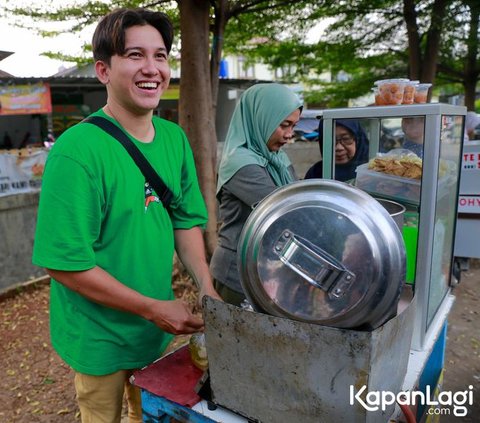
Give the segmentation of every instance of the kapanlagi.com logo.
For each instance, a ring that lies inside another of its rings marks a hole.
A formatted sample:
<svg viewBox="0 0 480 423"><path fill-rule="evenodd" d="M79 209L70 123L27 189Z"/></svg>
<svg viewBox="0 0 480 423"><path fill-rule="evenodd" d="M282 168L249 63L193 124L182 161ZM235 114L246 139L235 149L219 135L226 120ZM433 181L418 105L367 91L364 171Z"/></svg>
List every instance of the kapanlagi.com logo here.
<svg viewBox="0 0 480 423"><path fill-rule="evenodd" d="M368 411L376 411L380 409L384 412L388 406L397 403L401 405L409 405L442 406L452 408L455 416L461 417L466 416L468 411L466 405L473 405L473 386L469 385L467 390L454 392L450 391L441 391L436 398L433 397L430 386L426 385L426 391L402 391L396 394L390 391L373 391L365 393L367 388L364 384L355 394L355 387L350 384L350 405L355 405L355 400Z"/></svg>

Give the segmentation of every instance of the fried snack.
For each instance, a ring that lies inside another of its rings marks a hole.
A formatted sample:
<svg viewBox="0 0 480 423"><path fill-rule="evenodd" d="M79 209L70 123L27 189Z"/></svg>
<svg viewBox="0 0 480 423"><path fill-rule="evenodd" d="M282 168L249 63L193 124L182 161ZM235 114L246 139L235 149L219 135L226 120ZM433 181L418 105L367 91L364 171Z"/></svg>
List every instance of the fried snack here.
<svg viewBox="0 0 480 423"><path fill-rule="evenodd" d="M390 79L375 81L376 91L375 93L376 105L399 105L402 103L404 95L404 89L408 79Z"/></svg>
<svg viewBox="0 0 480 423"><path fill-rule="evenodd" d="M402 156L388 155L376 157L369 161L368 169L392 175L414 179L421 179L422 171L422 161L419 157L407 155Z"/></svg>
<svg viewBox="0 0 480 423"><path fill-rule="evenodd" d="M402 176L405 177L415 179L421 179L422 171L422 163L407 161L405 161L402 163L405 169L405 170Z"/></svg>
<svg viewBox="0 0 480 423"><path fill-rule="evenodd" d="M426 103L427 101L429 89L432 85L433 84L428 83L424 83L422 84L418 84L415 91L414 96L414 103Z"/></svg>
<svg viewBox="0 0 480 423"><path fill-rule="evenodd" d="M417 81L410 81L405 85L402 104L413 104L414 102L414 96L416 89L416 85Z"/></svg>

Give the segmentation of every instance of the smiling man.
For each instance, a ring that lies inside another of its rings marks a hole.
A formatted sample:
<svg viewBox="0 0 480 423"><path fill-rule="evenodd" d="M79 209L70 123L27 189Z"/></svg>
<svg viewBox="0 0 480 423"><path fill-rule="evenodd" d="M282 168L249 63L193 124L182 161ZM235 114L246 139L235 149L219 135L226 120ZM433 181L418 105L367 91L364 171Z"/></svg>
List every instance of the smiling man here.
<svg viewBox="0 0 480 423"><path fill-rule="evenodd" d="M163 92L167 89L170 78L168 59L173 37L172 25L166 15L142 9L118 9L104 17L95 31L92 44L97 77L107 88L107 104L91 116L106 119L123 131L149 162L173 194L168 208L118 140L91 122L83 122L69 129L58 139L49 155L43 179L33 258L34 263L45 268L52 278L50 315L52 344L59 354L75 371L75 388L83 422L120 422L123 396L128 400L130 422L142 422L140 392L127 381L133 370L145 366L159 357L175 334L189 334L203 330L203 322L182 300L175 300L171 284L173 256L175 250L200 289L200 297L207 295L219 298L213 287L205 256L201 228L207 221L206 208L198 185L192 153L185 135L176 124L153 116Z"/></svg>

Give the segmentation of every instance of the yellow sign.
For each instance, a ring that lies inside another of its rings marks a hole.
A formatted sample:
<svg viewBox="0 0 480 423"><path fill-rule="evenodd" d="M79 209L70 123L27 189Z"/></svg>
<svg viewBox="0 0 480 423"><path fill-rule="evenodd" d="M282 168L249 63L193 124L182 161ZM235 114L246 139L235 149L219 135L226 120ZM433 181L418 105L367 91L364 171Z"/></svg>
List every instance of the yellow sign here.
<svg viewBox="0 0 480 423"><path fill-rule="evenodd" d="M180 90L178 85L172 85L168 87L168 88L163 94L161 98L161 100L179 100Z"/></svg>
<svg viewBox="0 0 480 423"><path fill-rule="evenodd" d="M51 94L49 84L43 83L35 83L37 84L23 85L12 85L0 86L0 115L48 114L52 112Z"/></svg>

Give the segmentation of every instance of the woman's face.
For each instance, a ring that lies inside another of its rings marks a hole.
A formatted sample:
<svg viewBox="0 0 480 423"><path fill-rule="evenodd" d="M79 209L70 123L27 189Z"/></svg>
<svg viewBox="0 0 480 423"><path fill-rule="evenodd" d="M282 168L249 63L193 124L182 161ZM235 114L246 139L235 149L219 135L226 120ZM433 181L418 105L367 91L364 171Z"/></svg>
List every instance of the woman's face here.
<svg viewBox="0 0 480 423"><path fill-rule="evenodd" d="M424 117L413 117L411 118L402 118L402 128L406 137L411 141L421 144L423 143L424 131Z"/></svg>
<svg viewBox="0 0 480 423"><path fill-rule="evenodd" d="M337 125L335 131L335 164L346 164L352 160L355 155L356 151L356 142L355 138L351 132L343 126Z"/></svg>
<svg viewBox="0 0 480 423"><path fill-rule="evenodd" d="M292 138L294 133L293 128L298 123L301 111L297 109L285 118L282 122L272 134L269 139L267 143L267 147L269 151L274 152L278 151Z"/></svg>

